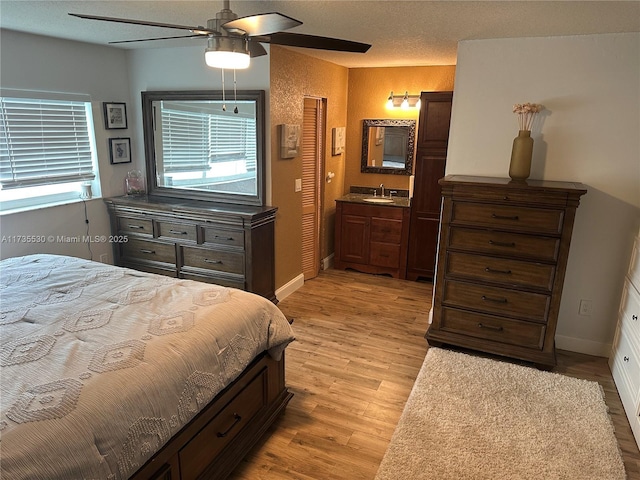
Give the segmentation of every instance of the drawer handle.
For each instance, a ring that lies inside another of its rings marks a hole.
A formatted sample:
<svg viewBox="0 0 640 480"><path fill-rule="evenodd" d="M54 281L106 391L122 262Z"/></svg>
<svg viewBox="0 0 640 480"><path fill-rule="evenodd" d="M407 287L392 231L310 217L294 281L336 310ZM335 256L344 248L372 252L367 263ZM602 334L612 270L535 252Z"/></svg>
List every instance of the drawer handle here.
<svg viewBox="0 0 640 480"><path fill-rule="evenodd" d="M624 356L623 359L626 363L627 362L629 361L629 357L628 356Z"/></svg>
<svg viewBox="0 0 640 480"><path fill-rule="evenodd" d="M494 213L492 214L492 218L496 219L505 220L510 220L517 221L519 220L519 216L516 215L512 216L508 216L498 215Z"/></svg>
<svg viewBox="0 0 640 480"><path fill-rule="evenodd" d="M206 259L205 257L204 261L205 263L212 264L221 264L224 263L220 260L214 260Z"/></svg>
<svg viewBox="0 0 640 480"><path fill-rule="evenodd" d="M634 315L636 314L632 315L632 320L637 321L638 319L638 315Z"/></svg>
<svg viewBox="0 0 640 480"><path fill-rule="evenodd" d="M481 328L482 328L495 331L502 331L503 329L503 327L501 326L497 326L485 325L481 323L478 323L478 327Z"/></svg>
<svg viewBox="0 0 640 480"><path fill-rule="evenodd" d="M512 274L512 271L510 270L503 270L493 269L489 267L485 267L485 272L490 273L506 274L508 275Z"/></svg>
<svg viewBox="0 0 640 480"><path fill-rule="evenodd" d="M144 229L144 226L138 225L127 225L128 228L133 229Z"/></svg>
<svg viewBox="0 0 640 480"><path fill-rule="evenodd" d="M503 247L510 247L512 248L516 246L515 242L502 242L491 240L489 240L488 244Z"/></svg>
<svg viewBox="0 0 640 480"><path fill-rule="evenodd" d="M214 235L214 238L217 239L223 239L228 241L232 241L235 239L232 237L225 237L217 235Z"/></svg>
<svg viewBox="0 0 640 480"><path fill-rule="evenodd" d="M188 233L189 232L183 231L170 230L169 233L183 235L187 235Z"/></svg>
<svg viewBox="0 0 640 480"><path fill-rule="evenodd" d="M140 252L146 254L155 254L156 252L152 250L144 249L140 249Z"/></svg>
<svg viewBox="0 0 640 480"><path fill-rule="evenodd" d="M217 433L217 437L222 438L226 437L230 432L242 419L242 417L236 413L234 413L234 422L229 427L226 431Z"/></svg>
<svg viewBox="0 0 640 480"><path fill-rule="evenodd" d="M506 298L494 298L483 295L482 297L481 297L483 301L506 304L508 302Z"/></svg>

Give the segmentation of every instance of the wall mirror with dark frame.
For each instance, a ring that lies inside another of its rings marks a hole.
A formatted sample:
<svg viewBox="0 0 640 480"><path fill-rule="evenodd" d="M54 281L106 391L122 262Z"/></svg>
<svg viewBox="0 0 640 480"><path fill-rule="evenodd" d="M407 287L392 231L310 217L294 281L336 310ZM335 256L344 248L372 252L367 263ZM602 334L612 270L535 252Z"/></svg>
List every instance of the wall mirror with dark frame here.
<svg viewBox="0 0 640 480"><path fill-rule="evenodd" d="M264 90L239 90L234 98L228 93L223 101L223 91L142 91L144 141L149 194L178 198L196 199L248 205L263 205L265 186L265 135Z"/></svg>
<svg viewBox="0 0 640 480"><path fill-rule="evenodd" d="M363 125L361 173L375 173L405 175L412 175L413 161L416 130L416 121L399 119L365 119Z"/></svg>

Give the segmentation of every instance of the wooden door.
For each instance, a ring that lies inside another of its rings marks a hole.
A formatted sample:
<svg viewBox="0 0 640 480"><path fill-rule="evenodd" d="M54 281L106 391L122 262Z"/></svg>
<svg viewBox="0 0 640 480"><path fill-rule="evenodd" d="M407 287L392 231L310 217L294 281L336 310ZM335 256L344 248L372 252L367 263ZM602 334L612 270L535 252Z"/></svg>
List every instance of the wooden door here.
<svg viewBox="0 0 640 480"><path fill-rule="evenodd" d="M322 206L321 197L321 174L323 165L324 151L324 99L312 98L304 98L304 105L302 143L302 268L305 281L318 275L320 268L320 226Z"/></svg>

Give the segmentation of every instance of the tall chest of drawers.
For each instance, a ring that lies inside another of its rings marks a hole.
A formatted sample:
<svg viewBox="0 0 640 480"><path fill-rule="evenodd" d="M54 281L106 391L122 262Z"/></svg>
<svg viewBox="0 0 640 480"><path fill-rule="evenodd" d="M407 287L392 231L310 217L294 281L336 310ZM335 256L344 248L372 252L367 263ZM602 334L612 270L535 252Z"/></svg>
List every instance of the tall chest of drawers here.
<svg viewBox="0 0 640 480"><path fill-rule="evenodd" d="M169 276L219 284L249 291L275 301L274 227L276 208L247 206L149 196L124 196L104 199L109 211L114 242L114 260L116 265Z"/></svg>
<svg viewBox="0 0 640 480"><path fill-rule="evenodd" d="M640 231L636 237L629 267L624 283L623 291L618 314L618 321L611 354L609 358L609 363L615 383L637 444L640 448Z"/></svg>
<svg viewBox="0 0 640 480"><path fill-rule="evenodd" d="M528 361L544 366L555 366L555 350L554 339L574 220L580 197L587 192L582 183L539 181L514 182L509 179L452 175L440 180L443 198L432 319L426 337L431 345L449 344Z"/></svg>

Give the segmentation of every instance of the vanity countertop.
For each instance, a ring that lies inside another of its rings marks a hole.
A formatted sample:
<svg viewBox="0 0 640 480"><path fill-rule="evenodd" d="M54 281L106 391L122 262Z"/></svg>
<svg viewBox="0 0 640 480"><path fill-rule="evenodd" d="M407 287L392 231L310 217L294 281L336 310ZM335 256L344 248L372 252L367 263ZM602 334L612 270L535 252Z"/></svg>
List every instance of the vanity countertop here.
<svg viewBox="0 0 640 480"><path fill-rule="evenodd" d="M401 207L408 208L410 205L410 200L408 197L396 196L386 196L382 197L369 194L353 193L348 194L335 200L340 202L357 203L381 206Z"/></svg>

